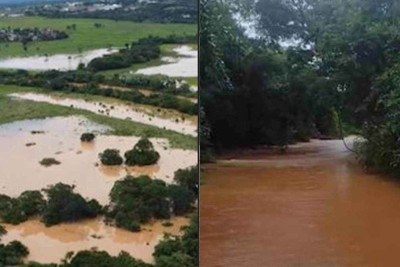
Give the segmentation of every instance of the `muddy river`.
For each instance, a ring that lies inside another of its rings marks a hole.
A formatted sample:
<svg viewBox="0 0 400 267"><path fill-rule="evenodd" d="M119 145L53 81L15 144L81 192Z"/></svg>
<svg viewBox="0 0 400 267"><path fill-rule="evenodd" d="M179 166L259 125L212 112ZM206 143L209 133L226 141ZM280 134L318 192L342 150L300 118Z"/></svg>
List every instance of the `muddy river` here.
<svg viewBox="0 0 400 267"><path fill-rule="evenodd" d="M107 167L100 164L98 154L109 148L120 149L121 155L134 146L140 137L124 137L100 134L107 131L106 127L92 123L84 118L72 116L73 117L60 117L38 120L29 120L0 125L0 166L1 172L0 187L1 193L16 196L26 190L38 190L59 182L76 185L76 191L85 197L97 199L102 205L108 203L108 194L115 181L128 174L137 175L145 174L172 184L174 172L180 168L186 168L197 164L197 151L170 149L167 139L151 139L155 148L160 154L160 160L156 165L144 167ZM98 133L94 142L90 144L80 142L80 135L87 131ZM38 163L44 158L54 158L62 164L45 167Z"/></svg>
<svg viewBox="0 0 400 267"><path fill-rule="evenodd" d="M278 155L262 149L240 155L234 155L215 164L206 166L204 184L201 191L201 261L203 267L243 266L398 266L400 245L400 184L377 174L368 174L357 164L350 152L346 150L341 141L314 141L290 147L286 155Z"/></svg>
<svg viewBox="0 0 400 267"><path fill-rule="evenodd" d="M18 57L2 59L0 61L0 69L17 69L34 70L38 70L42 71L55 69L58 70L75 70L82 63L86 65L92 60L99 57L117 52L117 49L99 49L77 54L61 54L45 56Z"/></svg>
<svg viewBox="0 0 400 267"><path fill-rule="evenodd" d="M93 112L97 114L104 115L120 119L126 119L164 129L175 131L184 134L195 136L197 136L197 122L189 119L184 121L179 118L163 118L151 115L142 111L138 111L131 105L121 104L120 102L116 101L108 103L103 103L74 98L62 97L58 97L44 94L30 93L15 93L8 96L18 99L29 100L39 102L44 102L52 104L76 108Z"/></svg>

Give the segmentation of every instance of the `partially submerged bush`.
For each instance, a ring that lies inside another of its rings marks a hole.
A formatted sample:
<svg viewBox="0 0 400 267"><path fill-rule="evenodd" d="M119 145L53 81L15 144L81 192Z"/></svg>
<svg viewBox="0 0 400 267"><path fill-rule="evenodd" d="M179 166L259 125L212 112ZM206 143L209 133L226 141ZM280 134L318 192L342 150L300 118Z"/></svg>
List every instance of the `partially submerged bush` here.
<svg viewBox="0 0 400 267"><path fill-rule="evenodd" d="M78 252L73 256L66 260L67 264L62 266L82 266L91 267L89 266L104 267L116 266L125 267L153 267L154 265L146 263L140 260L134 258L124 251L120 252L118 256L113 256L109 255L106 251L88 250L84 250Z"/></svg>
<svg viewBox="0 0 400 267"><path fill-rule="evenodd" d="M40 191L25 191L17 198L12 198L5 195L0 195L0 217L3 222L14 224L18 224L25 221L34 216L39 216L46 225L49 226L64 222L70 222L77 221L81 219L91 218L95 217L102 212L102 206L95 200L86 201L81 195L73 192L74 187L60 183L43 190L47 195L47 202Z"/></svg>
<svg viewBox="0 0 400 267"><path fill-rule="evenodd" d="M29 254L28 248L18 241L13 241L6 245L2 244L0 244L0 266L19 266L23 263L23 259Z"/></svg>
<svg viewBox="0 0 400 267"><path fill-rule="evenodd" d="M119 151L120 150L112 149L106 149L104 152L99 154L100 160L103 165L113 166L120 165L123 163L123 158L120 156Z"/></svg>
<svg viewBox="0 0 400 267"><path fill-rule="evenodd" d="M199 177L198 166L194 166L186 169L181 169L177 170L174 174L174 180L177 184L190 190L197 196L198 194Z"/></svg>
<svg viewBox="0 0 400 267"><path fill-rule="evenodd" d="M58 165L62 163L53 158L45 158L43 159L39 162L39 163L44 166L47 167L54 165Z"/></svg>
<svg viewBox="0 0 400 267"><path fill-rule="evenodd" d="M83 133L80 138L81 141L84 142L90 142L94 140L95 139L95 135L92 133Z"/></svg>
<svg viewBox="0 0 400 267"><path fill-rule="evenodd" d="M86 201L82 196L78 194L73 192L74 187L66 184L59 183L54 185L49 188L44 190L46 192L48 199L46 207L42 215L42 221L48 226L54 225L58 224L62 222L72 222L77 221L82 219L93 218L97 216L101 212L102 208L99 203L95 200Z"/></svg>
<svg viewBox="0 0 400 267"><path fill-rule="evenodd" d="M153 180L147 176L141 176L137 177L127 176L127 177L116 182L110 193L111 205L112 208L109 213L110 217L114 218L117 226L132 231L140 231L140 223L145 223L153 218L162 219L168 219L170 216L168 196L168 189L166 183L160 180Z"/></svg>
<svg viewBox="0 0 400 267"><path fill-rule="evenodd" d="M29 219L29 217L39 215L43 210L46 204L46 203L40 191L25 191L17 198L12 198L8 196L4 195L0 195L0 216L3 222L14 224L18 224L25 221Z"/></svg>
<svg viewBox="0 0 400 267"><path fill-rule="evenodd" d="M110 193L110 197L111 201L110 206L111 208L108 213L108 217L115 220L116 226L132 231L140 231L140 224L149 222L152 219L169 219L172 213L176 215L182 215L192 210L192 206L196 198L194 194L188 189L179 185L167 185L164 181L155 179L154 180L147 176L140 176L138 177L129 176L116 182Z"/></svg>
<svg viewBox="0 0 400 267"><path fill-rule="evenodd" d="M125 161L126 165L131 166L136 166L134 165L142 166L156 164L160 157L159 153L155 150L152 143L146 138L141 138L137 144L135 145L133 149L126 152L125 155L126 160Z"/></svg>
<svg viewBox="0 0 400 267"><path fill-rule="evenodd" d="M198 250L198 240L199 236L198 229L198 216L196 215L191 218L191 222L189 226L185 228L183 236L170 236L168 235L156 245L153 255L155 259L155 266L160 267L166 267L170 266L179 267L193 267L198 266L198 257L199 259Z"/></svg>

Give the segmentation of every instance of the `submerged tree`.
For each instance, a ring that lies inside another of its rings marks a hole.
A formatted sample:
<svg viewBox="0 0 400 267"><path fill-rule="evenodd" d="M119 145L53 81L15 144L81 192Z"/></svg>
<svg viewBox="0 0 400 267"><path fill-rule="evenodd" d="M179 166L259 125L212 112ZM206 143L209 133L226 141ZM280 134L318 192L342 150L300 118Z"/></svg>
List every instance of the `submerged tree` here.
<svg viewBox="0 0 400 267"><path fill-rule="evenodd" d="M141 138L132 150L127 151L125 154L125 161L126 165L131 166L136 166L134 165L142 166L156 164L160 157L159 153L155 150L151 141L146 138Z"/></svg>

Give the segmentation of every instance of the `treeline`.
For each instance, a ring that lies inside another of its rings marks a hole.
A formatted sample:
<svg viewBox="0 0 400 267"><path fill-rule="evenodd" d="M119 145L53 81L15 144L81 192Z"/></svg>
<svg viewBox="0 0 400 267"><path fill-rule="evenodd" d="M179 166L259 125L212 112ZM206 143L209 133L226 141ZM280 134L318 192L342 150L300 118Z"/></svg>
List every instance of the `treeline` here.
<svg viewBox="0 0 400 267"><path fill-rule="evenodd" d="M283 144L312 137L317 133L332 135L352 126L363 139L356 146L358 157L367 167L400 176L400 85L399 80L400 52L400 38L398 32L400 21L400 6L398 1L386 0L379 1L365 0L278 1L272 0L242 2L240 6L234 2L204 0L202 4L201 32L200 81L205 115L202 122L210 131L203 131L202 143L219 148L231 147L240 145ZM254 15L258 38L249 38L231 17L235 10L245 10Z"/></svg>
<svg viewBox="0 0 400 267"><path fill-rule="evenodd" d="M74 192L74 186L59 183L39 191L25 191L19 196L15 198L0 194L0 218L3 223L19 224L34 217L39 218L47 226L55 225L66 222L75 222L104 215L107 222L131 231L141 231L141 225L148 222L152 219L168 219L173 215L182 215L193 212L195 202L198 196L197 166L177 171L174 178L175 184L167 185L164 181L144 176L135 177L129 176L115 183L110 193L110 204L103 208L95 199L87 200L79 194Z"/></svg>
<svg viewBox="0 0 400 267"><path fill-rule="evenodd" d="M155 264L149 264L134 258L122 250L118 256L111 256L106 251L88 250L80 251L76 253L68 253L63 260L61 264L44 264L32 262L25 264L22 262L29 254L28 248L18 241L13 241L6 245L0 243L0 265L5 266L47 267L80 267L84 266L89 267L177 267L197 267L199 258L198 252L199 246L198 218L197 214L191 217L190 225L184 229L184 233L182 237L174 236L165 236L155 248L153 255L155 259ZM2 235L6 234L6 230L1 226L0 231Z"/></svg>
<svg viewBox="0 0 400 267"><path fill-rule="evenodd" d="M134 103L150 105L157 107L164 108L173 109L186 114L192 115L196 115L198 108L196 104L187 99L179 98L176 94L189 95L193 95L190 90L188 84L182 84L178 88L175 81L167 78L155 77L133 77L123 83L118 77L111 79L107 79L102 75L98 74L94 74L90 71L85 69L67 72L49 71L31 74L25 71L10 72L6 71L1 72L0 81L1 84L9 84L21 86L48 88L47 90L80 93L84 94L99 95L129 101ZM136 88L153 90L154 93L147 95L143 94ZM112 86L124 86L124 90L119 89ZM77 83L83 83L79 86ZM110 86L105 89L104 86Z"/></svg>
<svg viewBox="0 0 400 267"><path fill-rule="evenodd" d="M139 40L130 44L126 44L125 49L121 49L118 53L108 55L104 55L103 57L93 59L88 65L88 68L94 71L110 70L115 69L127 68L134 64L143 63L156 59L160 57L161 53L160 44L173 44L196 43L197 41L196 36L183 36L171 35L167 37L158 37L150 36Z"/></svg>
<svg viewBox="0 0 400 267"><path fill-rule="evenodd" d="M26 11L25 14L31 16L42 16L54 18L85 18L102 19L121 20L139 22L172 23L188 23L192 24L197 23L197 16L198 10L197 5L197 1L191 0L175 0L145 1L141 2L133 0L134 1L117 1L113 3L120 3L122 7L111 10L88 10L85 8L79 9L75 11L64 11L57 7L51 8L45 8L42 6L37 6ZM89 2L86 6L90 6Z"/></svg>
<svg viewBox="0 0 400 267"><path fill-rule="evenodd" d="M9 27L5 28L0 28L0 42L20 42L24 44L34 41L49 41L56 40L65 39L69 37L66 32L48 28L43 29L35 28L16 28L12 29L13 28Z"/></svg>
<svg viewBox="0 0 400 267"><path fill-rule="evenodd" d="M317 61L314 61L315 53L311 50L304 50L298 47L285 49L274 43L263 39L258 40L249 38L234 18L232 8L225 1L202 1L201 7L202 11L200 38L200 82L203 117L201 119L203 129L201 133L202 157L205 161L211 148L217 152L237 147L251 147L261 145L278 145L284 147L288 144L299 141L306 141L314 137L328 137L333 138L338 136L337 119L337 114L334 108L336 103L327 92L333 86L333 82L321 75Z"/></svg>

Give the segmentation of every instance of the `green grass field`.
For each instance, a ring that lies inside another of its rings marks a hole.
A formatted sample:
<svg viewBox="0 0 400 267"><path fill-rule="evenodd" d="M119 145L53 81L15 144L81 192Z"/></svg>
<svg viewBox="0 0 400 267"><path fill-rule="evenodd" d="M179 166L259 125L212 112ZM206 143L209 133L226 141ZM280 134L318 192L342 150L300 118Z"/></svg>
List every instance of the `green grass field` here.
<svg viewBox="0 0 400 267"><path fill-rule="evenodd" d="M118 21L95 19L72 19L68 18L54 19L39 17L21 17L17 18L0 18L0 28L8 27L15 28L19 27L32 28L36 27L41 28L51 27L52 28L66 31L69 35L68 39L54 41L38 42L29 43L27 52L25 52L21 43L0 43L0 58L15 56L44 55L45 54L51 55L61 53L77 53L94 49L113 47L123 47L125 43L129 43L138 39L149 35L160 36L167 36L171 34L182 34L194 35L197 31L197 26L188 24L166 24L144 23L137 23L125 21ZM67 30L67 25L76 24L76 30ZM99 23L104 26L98 29L93 24Z"/></svg>
<svg viewBox="0 0 400 267"><path fill-rule="evenodd" d="M7 94L18 92L36 91L39 89L14 86L8 86L0 85L0 124L8 123L21 120L61 116L81 115L97 123L109 126L113 129L112 134L126 136L134 135L135 136L142 136L164 138L168 139L172 148L177 148L197 150L197 138L180 134L172 131L160 129L156 127L130 121L112 118L96 114L88 111L76 109L68 107L30 101L20 100L14 100L8 97Z"/></svg>

